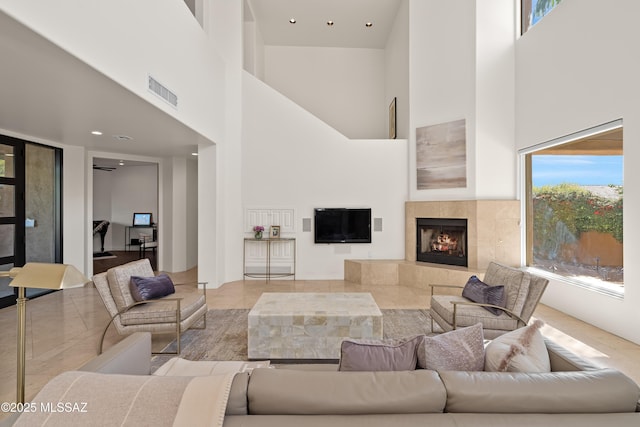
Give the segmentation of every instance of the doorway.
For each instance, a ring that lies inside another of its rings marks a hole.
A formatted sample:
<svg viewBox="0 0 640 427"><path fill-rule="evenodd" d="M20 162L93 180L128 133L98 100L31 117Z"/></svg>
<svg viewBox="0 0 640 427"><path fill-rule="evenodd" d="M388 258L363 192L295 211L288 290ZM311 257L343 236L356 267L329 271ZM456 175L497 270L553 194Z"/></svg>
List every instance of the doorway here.
<svg viewBox="0 0 640 427"><path fill-rule="evenodd" d="M141 253L140 242L141 235L147 235L157 243L158 237L159 203L159 164L152 162L135 160L94 157L93 162L93 253L93 273L97 274L117 265L141 258L148 258L155 271L158 265L158 250L147 250ZM134 226L133 215L142 212L151 214L149 227Z"/></svg>

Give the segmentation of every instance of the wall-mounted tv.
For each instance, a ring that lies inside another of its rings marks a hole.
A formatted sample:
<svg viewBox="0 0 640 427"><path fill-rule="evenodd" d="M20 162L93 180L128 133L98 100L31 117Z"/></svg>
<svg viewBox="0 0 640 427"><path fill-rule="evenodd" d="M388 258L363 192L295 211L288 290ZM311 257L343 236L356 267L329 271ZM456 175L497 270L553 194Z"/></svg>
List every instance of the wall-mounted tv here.
<svg viewBox="0 0 640 427"><path fill-rule="evenodd" d="M152 224L152 213L134 213L133 216L133 226L146 227L150 227Z"/></svg>
<svg viewBox="0 0 640 427"><path fill-rule="evenodd" d="M316 208L314 216L315 224L315 243L371 243L371 208Z"/></svg>

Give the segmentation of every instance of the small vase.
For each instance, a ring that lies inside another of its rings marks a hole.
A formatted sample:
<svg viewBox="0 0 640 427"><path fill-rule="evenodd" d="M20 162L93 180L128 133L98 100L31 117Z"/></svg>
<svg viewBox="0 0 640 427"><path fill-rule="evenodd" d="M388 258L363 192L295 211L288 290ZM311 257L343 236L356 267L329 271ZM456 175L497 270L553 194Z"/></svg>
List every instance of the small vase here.
<svg viewBox="0 0 640 427"><path fill-rule="evenodd" d="M264 232L260 231L256 231L255 234L255 239L262 239L262 233Z"/></svg>

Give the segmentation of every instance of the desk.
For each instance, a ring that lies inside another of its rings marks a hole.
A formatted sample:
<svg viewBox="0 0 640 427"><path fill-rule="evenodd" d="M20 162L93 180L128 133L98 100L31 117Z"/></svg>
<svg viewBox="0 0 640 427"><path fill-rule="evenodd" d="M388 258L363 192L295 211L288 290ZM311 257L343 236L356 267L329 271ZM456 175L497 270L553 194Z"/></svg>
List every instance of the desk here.
<svg viewBox="0 0 640 427"><path fill-rule="evenodd" d="M296 261L296 238L267 238L263 239L249 238L244 238L243 255L243 277L266 278L267 281L274 277L287 277L292 276L295 281ZM286 273L271 273L271 247L273 242L282 242L294 245L293 246L293 268L292 272ZM246 248L247 242L251 242L264 243L266 246L266 255L265 264L266 268L265 273L247 273L246 256Z"/></svg>
<svg viewBox="0 0 640 427"><path fill-rule="evenodd" d="M153 242L157 241L157 224L149 226L125 226L125 251L129 251L130 247L139 245L139 243L132 243L131 238L131 229L140 230L152 230Z"/></svg>

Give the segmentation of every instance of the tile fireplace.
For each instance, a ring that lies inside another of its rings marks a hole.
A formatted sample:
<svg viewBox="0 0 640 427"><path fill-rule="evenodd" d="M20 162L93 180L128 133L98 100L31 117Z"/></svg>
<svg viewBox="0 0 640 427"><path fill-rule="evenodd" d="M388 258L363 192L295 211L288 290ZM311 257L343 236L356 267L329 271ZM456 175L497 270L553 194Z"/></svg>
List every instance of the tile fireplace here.
<svg viewBox="0 0 640 427"><path fill-rule="evenodd" d="M467 268L468 264L467 219L449 218L416 218L416 260L419 261L439 264L463 266Z"/></svg>
<svg viewBox="0 0 640 427"><path fill-rule="evenodd" d="M466 242L464 249L467 260L467 266L434 264L440 268L449 271L464 269L471 271L483 271L491 261L496 261L506 265L515 266L521 265L521 225L520 200L476 200L444 201L410 201L405 203L405 260L409 262L415 262L426 265L434 261L418 261L416 248L423 246L417 244L417 219L421 218L446 219L467 219ZM432 279L427 279L432 283Z"/></svg>

